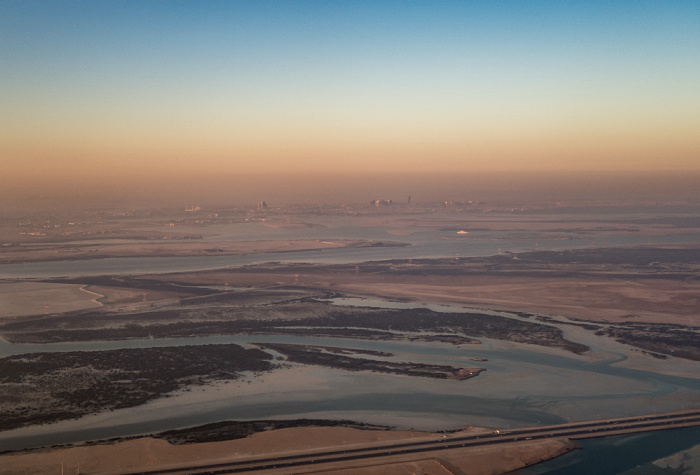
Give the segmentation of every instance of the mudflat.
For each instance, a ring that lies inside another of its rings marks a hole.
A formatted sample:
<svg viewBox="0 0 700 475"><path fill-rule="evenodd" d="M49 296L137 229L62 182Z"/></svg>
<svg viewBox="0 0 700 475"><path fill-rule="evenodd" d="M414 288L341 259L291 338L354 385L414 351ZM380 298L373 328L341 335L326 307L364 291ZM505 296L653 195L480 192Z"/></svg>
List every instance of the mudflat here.
<svg viewBox="0 0 700 475"><path fill-rule="evenodd" d="M258 241L247 242L243 241L232 242L228 241L190 241L186 242L165 240L128 243L97 242L86 244L80 242L65 244L50 243L41 245L9 247L0 251L0 263L12 263L46 261L96 259L126 257L168 257L241 255L250 254L320 250L347 247L398 246L403 244L394 242L369 242L361 240L325 240L310 239L306 240Z"/></svg>
<svg viewBox="0 0 700 475"><path fill-rule="evenodd" d="M289 219L252 212L228 216L176 214L170 217L120 216L98 223L22 224L20 237L10 228L0 251L1 262L111 257L194 256L309 251L319 254L328 249L409 246L414 236L427 234L423 242L466 244L561 239L564 250L505 251L478 257L401 258L333 264L313 262L305 264L268 263L213 270L144 275L90 276L0 282L0 337L11 344L43 344L199 338L223 335L267 335L365 342L412 342L444 348L470 349L487 338L492 348L534 348L544 354L595 362L618 354L626 367L692 379L700 353L700 246L663 244L565 249L567 240L590 236L677 236L698 231L693 216L672 221L631 220L614 224L599 217L570 223L545 216L479 215L471 208L456 214L415 209L395 212L338 209L332 217L368 231L369 238L298 238L324 229L313 213ZM449 364L435 363L431 358L335 345L246 342L242 345L155 348L27 353L2 358L4 380L0 384L7 427L28 428L46 422L69 423L84 415L157 404L201 387L202 393L190 395L195 405L204 401L229 382L255 393L287 379L281 375L313 368L448 381L465 388L504 369L497 364L484 373L488 360L478 355ZM2 455L10 467L35 467L34 473L54 472L57 454L66 462L66 471L79 459L81 470L112 472L144 470L199 459L220 460L227 453L251 454L263 449L276 453L306 448L365 443L383 437L438 437L432 434L360 430L337 427L296 427L261 432L239 440L172 446L160 439L143 438L101 445ZM455 466L484 467L483 474L511 470L572 448L562 441L520 447L480 452L476 448L448 462ZM438 470L444 460L429 458L398 467L382 465L377 473L390 473L394 470ZM241 229L289 233L295 238L241 239ZM361 298L385 302L386 308L363 307ZM594 357L585 342L598 341L603 342ZM139 456L126 468L124 450ZM342 297L355 301L354 306L334 305ZM237 229L236 237L224 237L229 225ZM145 360L161 362L151 367L136 364ZM329 384L315 373L317 387ZM519 384L528 385L526 370ZM693 396L690 388L678 400ZM495 460L509 461L493 469ZM393 240L373 238L389 234ZM99 456L100 466L90 466ZM230 394L246 395L245 389Z"/></svg>

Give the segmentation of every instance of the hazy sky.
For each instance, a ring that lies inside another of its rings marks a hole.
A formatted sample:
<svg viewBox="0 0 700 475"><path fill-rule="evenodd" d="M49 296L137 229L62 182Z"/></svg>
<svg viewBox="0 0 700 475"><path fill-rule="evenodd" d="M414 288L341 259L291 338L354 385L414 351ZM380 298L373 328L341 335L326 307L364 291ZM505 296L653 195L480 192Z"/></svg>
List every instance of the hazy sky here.
<svg viewBox="0 0 700 475"><path fill-rule="evenodd" d="M460 173L478 170L640 170L700 168L700 1L377 1L58 1L4 0L0 2L0 155L5 183L60 181L70 177L152 177L155 173L239 176L254 173L435 172Z"/></svg>

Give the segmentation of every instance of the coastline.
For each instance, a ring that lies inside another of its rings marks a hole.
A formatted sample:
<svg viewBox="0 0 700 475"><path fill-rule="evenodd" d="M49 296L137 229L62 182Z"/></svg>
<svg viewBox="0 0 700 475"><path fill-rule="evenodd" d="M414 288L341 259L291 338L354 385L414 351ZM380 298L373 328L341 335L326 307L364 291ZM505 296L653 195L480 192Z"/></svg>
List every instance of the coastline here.
<svg viewBox="0 0 700 475"><path fill-rule="evenodd" d="M307 427L278 429L255 433L245 438L226 441L173 445L162 439L146 437L87 446L59 448L24 453L0 454L0 462L3 466L3 473L18 474L31 470L35 474L56 473L57 467L68 471L79 470L85 473L118 473L176 469L196 463L203 465L244 459L248 457L291 455L308 451L312 446L314 451L368 447L377 443L407 443L442 439L445 434L410 431L371 430L341 427ZM553 439L546 441L523 442L502 446L463 449L453 453L434 456L429 453L403 461L387 461L376 467L377 473L403 473L411 467L429 468L440 462L465 469L469 466L469 473L503 473L556 457L579 447L571 441ZM489 431L481 428L468 428L452 435L470 435ZM364 467L363 472L372 473L372 467Z"/></svg>
<svg viewBox="0 0 700 475"><path fill-rule="evenodd" d="M0 265L13 264L122 258L157 257L235 256L269 253L320 251L328 249L375 247L403 247L411 244L394 241L336 239L332 241L317 239L301 239L295 240L229 241L185 242L151 241L129 244L92 244L88 246L77 243L62 243L58 246L46 243L46 249L28 248L17 251L14 247L3 248L0 254ZM77 246L89 248L86 250L79 250Z"/></svg>

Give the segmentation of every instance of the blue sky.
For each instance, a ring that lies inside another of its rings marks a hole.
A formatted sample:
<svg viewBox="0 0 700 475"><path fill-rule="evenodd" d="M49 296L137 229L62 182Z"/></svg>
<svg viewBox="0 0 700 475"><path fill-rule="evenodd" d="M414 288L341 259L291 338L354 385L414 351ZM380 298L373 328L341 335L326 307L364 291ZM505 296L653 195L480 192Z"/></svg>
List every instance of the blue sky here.
<svg viewBox="0 0 700 475"><path fill-rule="evenodd" d="M193 161L218 173L286 172L341 172L359 167L370 173L386 171L400 163L410 171L430 171L439 162L440 171L544 169L698 169L700 146L700 1L486 2L363 2L301 1L217 2L113 1L4 1L0 5L0 61L2 65L0 158L18 178L76 169L118 172L115 162L138 167L146 173L167 166L175 172L187 172Z"/></svg>

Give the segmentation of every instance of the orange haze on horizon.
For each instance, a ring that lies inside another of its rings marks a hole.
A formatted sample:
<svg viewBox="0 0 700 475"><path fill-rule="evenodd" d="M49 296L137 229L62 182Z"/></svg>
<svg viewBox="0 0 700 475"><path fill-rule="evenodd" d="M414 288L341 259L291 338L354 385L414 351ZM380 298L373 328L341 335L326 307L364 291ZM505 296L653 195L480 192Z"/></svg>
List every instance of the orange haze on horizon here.
<svg viewBox="0 0 700 475"><path fill-rule="evenodd" d="M600 172L539 172L527 171L452 173L408 173L397 170L391 173L318 173L312 174L258 173L240 174L203 172L176 174L165 169L161 175L103 176L64 176L53 180L36 178L23 183L0 178L0 212L16 214L36 209L68 209L189 207L193 205L234 207L254 205L258 201L266 201L273 207L291 204L366 204L375 199L385 199L404 204L410 196L413 202L470 201L517 206L530 204L585 203L589 204L620 203L656 204L673 203L700 204L697 188L700 183L700 171Z"/></svg>
<svg viewBox="0 0 700 475"><path fill-rule="evenodd" d="M127 137L120 140L93 135L70 134L60 137L38 135L20 140L13 136L0 142L0 153L3 157L3 174L15 180L37 180L76 176L92 177L110 175L119 178L137 175L156 176L165 172L174 175L207 172L220 174L284 173L293 175L315 173L390 173L397 170L415 173L435 172L456 173L503 171L605 171L695 170L700 168L700 136L686 127L658 129L602 126L579 130L557 130L546 132L513 125L508 130L420 131L405 130L400 134L365 132L318 131L315 136L310 132L296 137L268 130L269 136L253 136L238 140L178 134L159 134L156 126L151 137Z"/></svg>

